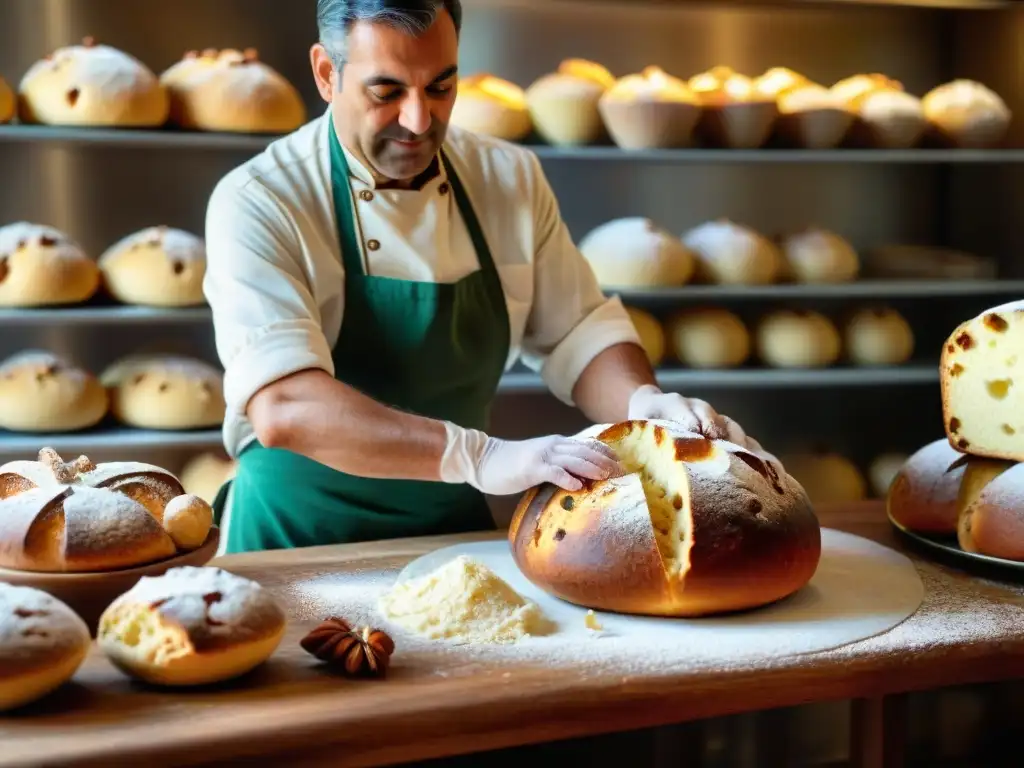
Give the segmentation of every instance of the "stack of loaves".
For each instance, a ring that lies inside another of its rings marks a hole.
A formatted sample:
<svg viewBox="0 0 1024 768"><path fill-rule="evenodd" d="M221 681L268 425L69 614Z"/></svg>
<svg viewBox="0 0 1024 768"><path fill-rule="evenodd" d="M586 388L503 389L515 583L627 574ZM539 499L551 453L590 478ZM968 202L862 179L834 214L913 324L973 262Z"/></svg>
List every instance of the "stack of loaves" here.
<svg viewBox="0 0 1024 768"><path fill-rule="evenodd" d="M925 535L956 536L963 551L1024 562L1024 300L991 308L958 326L946 341L941 358L942 407L946 438L931 443L910 456L889 488L888 509L893 520L906 529Z"/></svg>

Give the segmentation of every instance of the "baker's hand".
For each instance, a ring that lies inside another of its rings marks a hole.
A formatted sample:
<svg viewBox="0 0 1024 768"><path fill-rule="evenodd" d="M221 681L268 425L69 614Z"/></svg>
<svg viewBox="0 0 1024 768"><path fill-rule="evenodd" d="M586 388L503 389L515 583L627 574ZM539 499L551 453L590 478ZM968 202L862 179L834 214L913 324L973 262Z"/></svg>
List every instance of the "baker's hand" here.
<svg viewBox="0 0 1024 768"><path fill-rule="evenodd" d="M729 417L719 414L705 401L693 398L687 398L675 393L665 393L653 385L644 385L637 389L630 398L628 406L628 419L656 419L676 422L685 430L700 434L710 439L723 439L743 447L747 446L747 435L740 425Z"/></svg>
<svg viewBox="0 0 1024 768"><path fill-rule="evenodd" d="M547 481L569 491L580 490L583 486L581 479L601 480L624 473L611 448L598 441L556 436L548 436L519 441L511 441L490 437L476 430L467 430L446 423L449 441L441 466L441 479L446 482L466 482L484 493L492 495L507 495L519 493Z"/></svg>

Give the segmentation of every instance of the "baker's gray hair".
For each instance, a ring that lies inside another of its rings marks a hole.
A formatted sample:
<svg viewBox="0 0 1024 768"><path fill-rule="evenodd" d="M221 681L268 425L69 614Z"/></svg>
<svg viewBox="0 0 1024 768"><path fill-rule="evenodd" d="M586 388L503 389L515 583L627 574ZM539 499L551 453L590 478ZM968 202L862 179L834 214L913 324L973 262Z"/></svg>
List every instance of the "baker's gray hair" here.
<svg viewBox="0 0 1024 768"><path fill-rule="evenodd" d="M320 40L335 67L340 70L346 60L348 32L354 23L361 21L386 24L412 35L420 35L430 27L441 10L447 10L454 22L457 32L461 29L462 9L460 0L317 0L317 21Z"/></svg>

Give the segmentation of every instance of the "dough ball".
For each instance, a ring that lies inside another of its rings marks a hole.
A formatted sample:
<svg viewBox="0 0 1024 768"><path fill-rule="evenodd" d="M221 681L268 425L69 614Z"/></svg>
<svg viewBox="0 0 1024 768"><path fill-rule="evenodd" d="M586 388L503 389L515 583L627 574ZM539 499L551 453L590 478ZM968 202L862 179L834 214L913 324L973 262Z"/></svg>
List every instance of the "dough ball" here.
<svg viewBox="0 0 1024 768"><path fill-rule="evenodd" d="M736 315L724 309L714 308L695 308L676 313L668 321L668 338L675 356L686 366L696 368L727 368L741 365L748 359L751 347L750 335L743 321Z"/></svg>
<svg viewBox="0 0 1024 768"><path fill-rule="evenodd" d="M205 362L187 357L167 355L136 355L122 359L106 370L101 377L104 384L111 391L112 411L117 419L127 425L141 428L179 430L215 427L222 424L226 408L223 392L223 374Z"/></svg>
<svg viewBox="0 0 1024 768"><path fill-rule="evenodd" d="M87 429L99 423L107 414L109 402L106 390L91 373L54 354L45 351L27 350L10 357L0 365L0 428L20 432L36 433L51 432L70 432Z"/></svg>
<svg viewBox="0 0 1024 768"><path fill-rule="evenodd" d="M256 49L249 48L244 51L208 49L201 53L191 51L161 75L161 82L170 94L171 104L170 122L180 128L206 131L269 134L287 133L296 129L306 122L307 114L305 105L297 89L275 69L260 61Z"/></svg>
<svg viewBox="0 0 1024 768"><path fill-rule="evenodd" d="M525 95L534 127L544 140L556 146L573 146L591 144L603 139L606 132L599 108L600 97L616 82L614 76L602 65L579 59L567 59L562 61L556 72L541 77L528 88Z"/></svg>
<svg viewBox="0 0 1024 768"><path fill-rule="evenodd" d="M168 307L179 307L203 304L205 300L202 286L206 268L205 244L201 238L179 229L160 226L145 229L127 236L110 247L98 260L106 288L115 299L128 304Z"/></svg>
<svg viewBox="0 0 1024 768"><path fill-rule="evenodd" d="M197 496L212 504L222 485L234 477L237 469L237 461L212 452L204 452L193 457L187 462L179 474L180 481L187 493Z"/></svg>
<svg viewBox="0 0 1024 768"><path fill-rule="evenodd" d="M610 221L594 229L580 241L579 250L590 264L600 285L609 288L638 288L678 286L687 283L694 271L695 263L693 255L679 240L647 218L627 217Z"/></svg>
<svg viewBox="0 0 1024 768"><path fill-rule="evenodd" d="M213 510L207 502L195 495L181 495L169 500L163 512L162 525L179 550L188 551L199 548L206 540L213 524Z"/></svg>
<svg viewBox="0 0 1024 768"><path fill-rule="evenodd" d="M809 368L829 366L838 360L841 349L840 334L831 320L817 312L809 310L783 309L769 313L761 321L756 330L758 354L764 363L772 367L787 368Z"/></svg>
<svg viewBox="0 0 1024 768"><path fill-rule="evenodd" d="M510 141L518 141L526 137L532 130L533 126L524 91L518 85L486 73L479 73L459 79L457 96L450 118L450 124L469 131Z"/></svg>
<svg viewBox="0 0 1024 768"><path fill-rule="evenodd" d="M888 494L891 485L896 476L909 459L909 455L902 453L884 453L874 459L869 467L868 473L871 489L876 497L885 498Z"/></svg>
<svg viewBox="0 0 1024 768"><path fill-rule="evenodd" d="M657 67L649 66L639 73L622 77L604 93L599 102L599 109L605 125L614 143L622 149L631 150L684 147L691 144L693 133L701 114L698 98L683 81L669 75Z"/></svg>
<svg viewBox="0 0 1024 768"><path fill-rule="evenodd" d="M83 303L95 294L100 284L100 274L97 264L80 247L64 233L54 228L26 222L17 222L0 227L0 307L34 307Z"/></svg>
<svg viewBox="0 0 1024 768"><path fill-rule="evenodd" d="M16 113L16 99L13 91L7 82L0 76L0 124L6 123L11 121Z"/></svg>
<svg viewBox="0 0 1024 768"><path fill-rule="evenodd" d="M961 147L984 148L998 144L1004 137L1010 125L1012 114L1001 97L983 84L968 79L958 79L939 86L926 94L921 103L926 119L948 138Z"/></svg>
<svg viewBox="0 0 1024 768"><path fill-rule="evenodd" d="M625 307L640 337L642 345L652 366L657 368L664 359L666 343L664 330L660 321L653 315L643 310L633 307Z"/></svg>
<svg viewBox="0 0 1024 768"><path fill-rule="evenodd" d="M22 122L56 125L123 127L160 127L166 122L169 111L168 95L153 72L133 56L109 46L96 44L91 38L86 38L81 45L64 47L32 65L25 74L19 86L19 112Z"/></svg>
<svg viewBox="0 0 1024 768"><path fill-rule="evenodd" d="M781 255L775 244L761 234L726 219L707 222L691 229L682 236L683 244L697 255L697 275L702 282L737 285L747 284L760 285L773 283L779 276L783 264Z"/></svg>
<svg viewBox="0 0 1024 768"><path fill-rule="evenodd" d="M914 337L911 327L899 312L891 308L880 307L861 310L855 313L846 324L844 330L844 338L847 355L855 365L896 365L906 362L912 355L914 347Z"/></svg>
<svg viewBox="0 0 1024 768"><path fill-rule="evenodd" d="M65 603L40 590L0 582L0 711L10 710L33 702L52 692L72 678L86 657L91 646L90 632L84 621Z"/></svg>
<svg viewBox="0 0 1024 768"><path fill-rule="evenodd" d="M814 504L834 503L858 501L867 498L868 491L866 481L857 466L846 457L831 451L795 453L780 457L785 470L801 484Z"/></svg>
<svg viewBox="0 0 1024 768"><path fill-rule="evenodd" d="M782 242L782 251L786 266L786 274L801 283L840 283L853 281L857 278L860 266L858 255L850 243L835 233L822 229L812 228L805 231L785 237Z"/></svg>

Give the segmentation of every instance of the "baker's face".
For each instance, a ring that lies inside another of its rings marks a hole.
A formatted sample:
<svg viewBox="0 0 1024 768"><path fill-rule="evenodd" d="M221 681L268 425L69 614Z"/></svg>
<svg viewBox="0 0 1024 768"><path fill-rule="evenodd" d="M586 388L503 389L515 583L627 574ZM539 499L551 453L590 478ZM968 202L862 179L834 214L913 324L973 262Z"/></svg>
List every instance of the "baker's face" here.
<svg viewBox="0 0 1024 768"><path fill-rule="evenodd" d="M350 150L356 150L376 175L389 179L408 180L425 171L442 145L456 94L457 35L452 18L447 12L441 12L430 28L420 36L413 36L385 24L358 22L350 28L346 61L339 74L329 67L330 83L321 83L324 66L314 50L313 63L322 95L329 84L332 109L339 136Z"/></svg>

